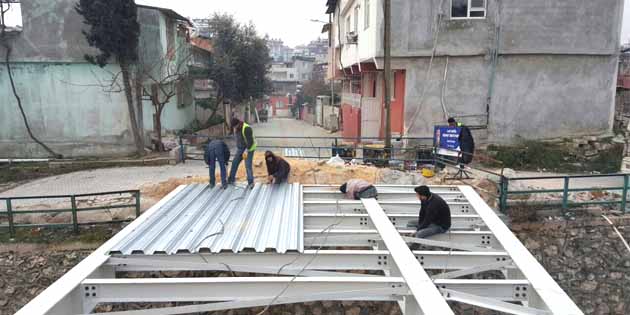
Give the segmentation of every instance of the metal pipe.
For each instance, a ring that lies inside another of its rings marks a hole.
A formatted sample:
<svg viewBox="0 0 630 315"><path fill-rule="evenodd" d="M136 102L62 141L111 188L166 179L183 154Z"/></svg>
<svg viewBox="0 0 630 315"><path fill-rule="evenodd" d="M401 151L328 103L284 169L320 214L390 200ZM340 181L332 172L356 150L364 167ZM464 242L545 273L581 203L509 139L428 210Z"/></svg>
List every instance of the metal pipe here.
<svg viewBox="0 0 630 315"><path fill-rule="evenodd" d="M76 198L75 196L71 196L71 206L73 230L74 233L77 234L79 233L78 221L77 210Z"/></svg>
<svg viewBox="0 0 630 315"><path fill-rule="evenodd" d="M629 182L629 178L627 174L625 174L624 177L624 183L622 195L621 210L623 213L627 212L626 207L627 200L628 186Z"/></svg>
<svg viewBox="0 0 630 315"><path fill-rule="evenodd" d="M6 163L10 164L15 163L46 163L50 162L50 159L0 159L0 163Z"/></svg>
<svg viewBox="0 0 630 315"><path fill-rule="evenodd" d="M11 239L15 238L15 229L13 215L12 208L11 199L6 199L6 204L8 215L9 227L9 231L10 237Z"/></svg>

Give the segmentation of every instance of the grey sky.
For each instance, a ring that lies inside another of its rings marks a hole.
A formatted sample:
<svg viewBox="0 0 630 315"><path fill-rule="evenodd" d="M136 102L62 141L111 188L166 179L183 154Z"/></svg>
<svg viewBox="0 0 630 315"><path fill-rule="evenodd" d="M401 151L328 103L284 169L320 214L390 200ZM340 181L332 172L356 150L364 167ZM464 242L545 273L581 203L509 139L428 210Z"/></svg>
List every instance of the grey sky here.
<svg viewBox="0 0 630 315"><path fill-rule="evenodd" d="M170 8L187 17L194 18L204 18L215 12L223 12L233 14L239 22L247 22L252 21L262 35L267 34L273 38L281 38L287 45L292 46L309 43L310 41L322 36L321 31L323 24L309 21L313 19L328 21L326 13L325 0L194 0L136 0L136 3Z"/></svg>
<svg viewBox="0 0 630 315"><path fill-rule="evenodd" d="M270 0L266 1L260 0L135 0L139 4L144 4L170 8L185 16L193 18L201 18L206 17L215 12L225 12L233 14L239 22L253 22L261 34L267 34L274 38L282 38L286 44L293 46L307 43L321 35L322 24L311 22L311 18L327 21L327 17L324 13L325 9L325 0ZM630 41L630 1L626 0L624 8L624 20L621 39L622 44ZM15 16L9 16L7 20L10 24L16 21Z"/></svg>
<svg viewBox="0 0 630 315"><path fill-rule="evenodd" d="M626 0L624 4L624 21L623 25L621 41L622 43L626 43L630 41L630 1Z"/></svg>

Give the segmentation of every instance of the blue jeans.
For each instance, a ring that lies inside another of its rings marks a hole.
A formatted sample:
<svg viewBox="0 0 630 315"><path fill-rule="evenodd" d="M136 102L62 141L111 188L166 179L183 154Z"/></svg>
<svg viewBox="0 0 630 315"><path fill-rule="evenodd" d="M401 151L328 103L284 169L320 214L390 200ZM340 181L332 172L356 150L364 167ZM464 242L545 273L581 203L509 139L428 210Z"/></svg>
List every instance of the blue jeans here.
<svg viewBox="0 0 630 315"><path fill-rule="evenodd" d="M216 179L215 179L216 165L217 161L219 164L220 171L221 177L221 182L223 186L227 186L227 176L225 156L223 150L219 149L215 149L213 150L209 150L208 154L209 168L210 186L214 187Z"/></svg>
<svg viewBox="0 0 630 315"><path fill-rule="evenodd" d="M246 150L245 148L237 148L236 154L233 160L228 181L230 183L234 183L235 181L237 171L240 164L242 160L242 156ZM253 167L253 159L255 151L248 151L248 155L246 161L245 159L245 164L248 184L254 184Z"/></svg>
<svg viewBox="0 0 630 315"><path fill-rule="evenodd" d="M444 228L438 225L434 224L430 224L428 227L418 230L415 233L415 238L427 238L434 235L445 233L448 231L444 229ZM408 225L408 227L413 227L417 228L418 224L418 223L417 219L416 221L410 221Z"/></svg>

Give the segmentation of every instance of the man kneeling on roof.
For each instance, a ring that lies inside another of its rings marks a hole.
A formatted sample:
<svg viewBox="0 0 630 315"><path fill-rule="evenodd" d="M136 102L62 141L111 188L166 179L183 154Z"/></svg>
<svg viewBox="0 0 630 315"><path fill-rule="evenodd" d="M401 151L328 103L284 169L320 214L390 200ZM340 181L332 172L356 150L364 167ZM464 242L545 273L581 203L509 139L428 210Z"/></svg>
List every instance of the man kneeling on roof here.
<svg viewBox="0 0 630 315"><path fill-rule="evenodd" d="M446 201L436 194L432 194L428 186L419 186L414 189L418 198L421 202L421 209L419 213L418 221L410 221L407 226L416 228L415 237L418 238L426 238L438 234L445 233L451 228L451 216L450 209Z"/></svg>
<svg viewBox="0 0 630 315"><path fill-rule="evenodd" d="M377 198L378 193L377 190L373 185L366 181L361 179L352 179L340 186L339 190L346 195L347 198L355 200Z"/></svg>

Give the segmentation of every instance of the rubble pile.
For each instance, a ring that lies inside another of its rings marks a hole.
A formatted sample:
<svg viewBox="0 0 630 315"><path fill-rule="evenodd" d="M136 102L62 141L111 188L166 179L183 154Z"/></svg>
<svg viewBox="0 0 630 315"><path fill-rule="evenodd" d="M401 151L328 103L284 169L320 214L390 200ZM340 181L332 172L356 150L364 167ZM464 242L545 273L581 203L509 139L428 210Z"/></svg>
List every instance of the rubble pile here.
<svg viewBox="0 0 630 315"><path fill-rule="evenodd" d="M12 314L40 293L83 259L89 255L90 251L57 251L53 249L47 250L38 250L26 252L10 251L0 251L0 269L3 276L0 279L0 314Z"/></svg>
<svg viewBox="0 0 630 315"><path fill-rule="evenodd" d="M630 286L630 253L624 246L621 240L610 225L601 217L592 217L571 221L566 221L541 222L513 225L511 229L559 284L571 297L586 314L630 314L630 294L626 291ZM625 239L630 239L630 216L610 217Z"/></svg>

